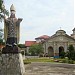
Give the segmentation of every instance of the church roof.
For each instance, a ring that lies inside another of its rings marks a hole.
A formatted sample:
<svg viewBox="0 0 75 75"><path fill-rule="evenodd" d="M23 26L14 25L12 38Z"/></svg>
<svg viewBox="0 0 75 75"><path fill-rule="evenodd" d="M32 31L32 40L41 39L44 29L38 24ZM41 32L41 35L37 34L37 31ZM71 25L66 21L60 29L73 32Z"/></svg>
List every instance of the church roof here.
<svg viewBox="0 0 75 75"><path fill-rule="evenodd" d="M59 30L57 31L56 32L56 33L50 37L47 41L53 38L60 36L64 36L71 39L75 41L75 39L70 36L67 34L66 33L64 30Z"/></svg>
<svg viewBox="0 0 75 75"><path fill-rule="evenodd" d="M43 35L41 36L40 36L34 39L49 39L51 37L47 35Z"/></svg>
<svg viewBox="0 0 75 75"><path fill-rule="evenodd" d="M57 35L55 34L51 36L48 40L49 40L56 37L61 36L63 35ZM66 34L64 35L62 36L64 36L71 39L75 41L75 39L70 36Z"/></svg>
<svg viewBox="0 0 75 75"><path fill-rule="evenodd" d="M70 36L66 34L66 38L67 37L75 41L75 39Z"/></svg>
<svg viewBox="0 0 75 75"><path fill-rule="evenodd" d="M56 34L65 34L67 33L63 30L60 30L56 31Z"/></svg>
<svg viewBox="0 0 75 75"><path fill-rule="evenodd" d="M36 41L25 41L25 46L30 47L32 45L36 44Z"/></svg>

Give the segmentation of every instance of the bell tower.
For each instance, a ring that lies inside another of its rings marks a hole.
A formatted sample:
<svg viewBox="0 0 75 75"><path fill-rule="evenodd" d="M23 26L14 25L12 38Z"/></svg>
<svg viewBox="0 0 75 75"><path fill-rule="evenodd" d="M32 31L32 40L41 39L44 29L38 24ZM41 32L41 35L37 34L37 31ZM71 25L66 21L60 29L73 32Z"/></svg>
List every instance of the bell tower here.
<svg viewBox="0 0 75 75"><path fill-rule="evenodd" d="M71 31L73 31L73 34L71 34L71 38L72 36L75 40L75 28Z"/></svg>

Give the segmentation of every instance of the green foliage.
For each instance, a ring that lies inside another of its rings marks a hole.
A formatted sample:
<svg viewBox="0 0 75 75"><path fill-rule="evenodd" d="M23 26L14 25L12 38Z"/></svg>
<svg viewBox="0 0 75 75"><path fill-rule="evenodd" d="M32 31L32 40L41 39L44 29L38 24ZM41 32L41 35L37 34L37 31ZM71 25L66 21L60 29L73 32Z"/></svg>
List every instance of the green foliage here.
<svg viewBox="0 0 75 75"><path fill-rule="evenodd" d="M34 46L31 46L29 50L29 53L34 56L35 54L36 56L36 51Z"/></svg>
<svg viewBox="0 0 75 75"><path fill-rule="evenodd" d="M74 49L73 45L69 45L68 49L71 53L72 51L73 53Z"/></svg>
<svg viewBox="0 0 75 75"><path fill-rule="evenodd" d="M3 18L4 20L5 15L9 16L9 11L5 9L4 3L3 2L5 1L1 0L0 1L0 20L1 22Z"/></svg>
<svg viewBox="0 0 75 75"><path fill-rule="evenodd" d="M72 60L68 60L69 65L70 64L74 64L74 61Z"/></svg>
<svg viewBox="0 0 75 75"><path fill-rule="evenodd" d="M68 63L68 60L66 59L61 59L59 60L63 62L60 63Z"/></svg>
<svg viewBox="0 0 75 75"><path fill-rule="evenodd" d="M25 48L25 45L23 44L18 44L18 47L23 48Z"/></svg>
<svg viewBox="0 0 75 75"><path fill-rule="evenodd" d="M63 50L60 54L60 58L65 58L65 52Z"/></svg>
<svg viewBox="0 0 75 75"><path fill-rule="evenodd" d="M3 43L3 39L0 39L0 44Z"/></svg>
<svg viewBox="0 0 75 75"><path fill-rule="evenodd" d="M0 0L0 8L2 11L2 8L3 0Z"/></svg>
<svg viewBox="0 0 75 75"><path fill-rule="evenodd" d="M3 42L3 39L0 39L0 45L5 45L5 42Z"/></svg>
<svg viewBox="0 0 75 75"><path fill-rule="evenodd" d="M23 60L26 62L54 62L54 59L44 58L45 57L42 57L38 58L30 58Z"/></svg>
<svg viewBox="0 0 75 75"><path fill-rule="evenodd" d="M24 62L23 60L24 64L31 64L31 62L27 61L24 60Z"/></svg>
<svg viewBox="0 0 75 75"><path fill-rule="evenodd" d="M43 48L42 44L34 44L36 45L32 45L29 49L29 53L32 55L38 55L43 52Z"/></svg>
<svg viewBox="0 0 75 75"><path fill-rule="evenodd" d="M24 51L21 51L21 54L24 55Z"/></svg>
<svg viewBox="0 0 75 75"><path fill-rule="evenodd" d="M41 57L39 58L28 58L24 60L24 63L27 64L31 62L47 62L58 63L56 62L60 63L64 63L75 64L75 61L74 60L62 59L58 59L50 58L50 59L46 57Z"/></svg>
<svg viewBox="0 0 75 75"><path fill-rule="evenodd" d="M75 51L73 45L69 45L68 49L67 56L70 60L75 60Z"/></svg>

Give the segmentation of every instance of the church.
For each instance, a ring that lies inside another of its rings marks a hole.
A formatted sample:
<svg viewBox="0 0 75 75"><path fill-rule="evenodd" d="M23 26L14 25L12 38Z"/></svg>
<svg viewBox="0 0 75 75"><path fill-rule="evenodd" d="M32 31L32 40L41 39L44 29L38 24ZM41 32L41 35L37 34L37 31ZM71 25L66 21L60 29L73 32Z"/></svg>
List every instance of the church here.
<svg viewBox="0 0 75 75"><path fill-rule="evenodd" d="M44 53L45 53L49 54L49 52L51 57L56 57L57 59L60 55L60 54L62 51L67 52L69 45L73 45L75 49L75 28L71 31L73 31L73 35L72 33L70 37L67 33L66 35L66 32L64 30L60 30L56 31L56 33L50 37L49 38L48 37L46 41L45 39L43 43ZM40 39L36 38L36 42L37 41Z"/></svg>

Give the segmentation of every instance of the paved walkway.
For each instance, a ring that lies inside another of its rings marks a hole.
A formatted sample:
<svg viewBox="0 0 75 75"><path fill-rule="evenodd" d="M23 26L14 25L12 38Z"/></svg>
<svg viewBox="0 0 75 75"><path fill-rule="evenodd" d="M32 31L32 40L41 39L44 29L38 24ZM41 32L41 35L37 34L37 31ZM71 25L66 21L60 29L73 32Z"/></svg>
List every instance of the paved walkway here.
<svg viewBox="0 0 75 75"><path fill-rule="evenodd" d="M25 66L25 71L26 71L25 75L75 75L75 65L63 64L49 63L41 63L37 62L39 63L33 63L26 65Z"/></svg>

